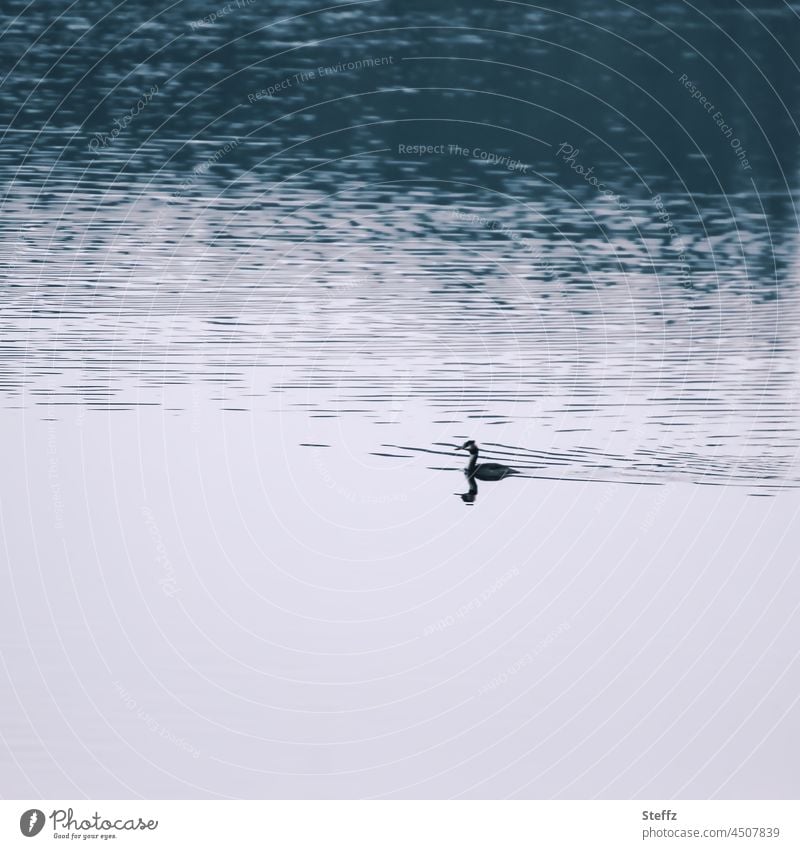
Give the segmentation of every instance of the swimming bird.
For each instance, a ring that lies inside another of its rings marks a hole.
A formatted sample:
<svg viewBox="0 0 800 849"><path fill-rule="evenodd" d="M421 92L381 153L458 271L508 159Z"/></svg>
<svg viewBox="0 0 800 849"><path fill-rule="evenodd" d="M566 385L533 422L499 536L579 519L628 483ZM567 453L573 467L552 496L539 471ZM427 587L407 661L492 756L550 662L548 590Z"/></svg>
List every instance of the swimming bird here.
<svg viewBox="0 0 800 849"><path fill-rule="evenodd" d="M464 471L466 476L470 479L475 479L485 481L495 481L500 480L510 475L519 474L517 470L502 464L494 463L477 463L479 449L474 440L469 440L455 450L468 450L471 456L467 467Z"/></svg>

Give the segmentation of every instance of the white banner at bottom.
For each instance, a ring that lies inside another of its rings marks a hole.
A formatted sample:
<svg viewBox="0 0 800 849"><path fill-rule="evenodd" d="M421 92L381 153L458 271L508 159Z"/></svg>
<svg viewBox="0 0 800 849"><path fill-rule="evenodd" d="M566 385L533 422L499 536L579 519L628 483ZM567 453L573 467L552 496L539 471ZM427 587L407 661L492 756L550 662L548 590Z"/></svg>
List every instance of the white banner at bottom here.
<svg viewBox="0 0 800 849"><path fill-rule="evenodd" d="M800 803L792 801L206 801L60 801L23 800L0 802L0 847L32 846L46 842L106 844L123 849L158 847L263 847L292 849L503 849L623 849L627 847L738 847L784 849L800 847Z"/></svg>

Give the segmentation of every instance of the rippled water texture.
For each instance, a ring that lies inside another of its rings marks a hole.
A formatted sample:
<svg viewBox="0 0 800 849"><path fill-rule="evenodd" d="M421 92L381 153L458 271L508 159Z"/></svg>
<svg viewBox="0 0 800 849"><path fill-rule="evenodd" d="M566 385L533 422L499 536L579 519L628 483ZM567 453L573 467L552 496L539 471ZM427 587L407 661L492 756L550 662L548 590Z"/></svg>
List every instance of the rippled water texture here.
<svg viewBox="0 0 800 849"><path fill-rule="evenodd" d="M375 0L318 7L298 0L172 4L9 0L2 26L0 105L0 408L8 457L1 491L8 583L8 707L0 708L12 754L1 792L34 795L561 796L788 795L800 788L779 766L780 732L761 748L753 735L709 738L748 720L760 695L770 691L770 729L789 703L790 678L771 679L793 656L800 391L798 320L798 142L800 5L786 3L468 2ZM470 493L457 447L469 439L520 474ZM737 698L737 668L753 689ZM726 778L749 757L754 770Z"/></svg>
<svg viewBox="0 0 800 849"><path fill-rule="evenodd" d="M4 39L7 69L3 114L3 395L6 406L37 406L41 415L64 416L68 407L114 410L155 403L186 410L178 386L189 385L227 407L296 410L298 415L358 416L380 425L413 403L440 437L478 431L502 443L501 426L509 422L536 424L520 453L556 442L571 471L585 476L610 467L614 476L791 486L797 484L798 384L795 189L797 76L790 73L796 17L788 8L757 23L750 13L732 8L715 22L678 5L659 18L610 2L586 18L501 2L470 11L442 3L416 9L388 3L356 4L324 11L288 4L277 21L257 3L200 24L205 6L183 3L145 19L137 5L87 18L44 2L10 21ZM740 140L741 158L714 117L719 111ZM693 80L715 112L700 103L680 77ZM375 448L386 439L378 427L370 435Z"/></svg>

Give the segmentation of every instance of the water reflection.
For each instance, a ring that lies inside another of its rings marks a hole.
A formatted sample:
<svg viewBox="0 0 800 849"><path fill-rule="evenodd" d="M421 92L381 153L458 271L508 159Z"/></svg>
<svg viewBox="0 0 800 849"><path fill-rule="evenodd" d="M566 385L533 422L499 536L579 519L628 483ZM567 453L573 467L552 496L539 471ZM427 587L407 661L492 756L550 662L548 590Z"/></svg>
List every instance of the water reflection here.
<svg viewBox="0 0 800 849"><path fill-rule="evenodd" d="M465 471L465 476L468 482L468 492L458 494L461 499L468 505L472 505L476 500L478 492L478 488L476 479L466 474Z"/></svg>

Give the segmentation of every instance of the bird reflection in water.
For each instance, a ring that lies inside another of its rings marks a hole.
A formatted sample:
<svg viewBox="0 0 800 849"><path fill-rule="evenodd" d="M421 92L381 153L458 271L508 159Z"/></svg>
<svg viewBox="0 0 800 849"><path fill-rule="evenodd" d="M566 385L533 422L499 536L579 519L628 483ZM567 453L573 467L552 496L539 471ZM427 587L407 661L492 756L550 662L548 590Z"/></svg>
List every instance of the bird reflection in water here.
<svg viewBox="0 0 800 849"><path fill-rule="evenodd" d="M458 495L464 502L471 505L476 501L478 490L477 481L499 481L509 476L519 474L517 470L505 465L497 463L478 463L479 448L474 440L469 440L455 450L467 450L470 454L470 460L464 472L469 484L469 491Z"/></svg>
<svg viewBox="0 0 800 849"><path fill-rule="evenodd" d="M469 478L468 476L469 490L465 493L457 493L462 500L463 501L468 504L473 504L476 499L478 491L477 483L474 478Z"/></svg>

